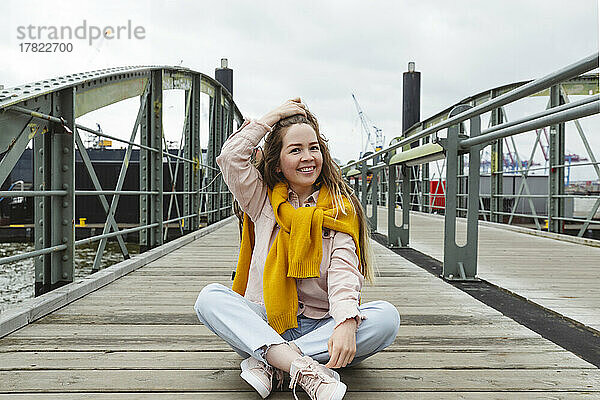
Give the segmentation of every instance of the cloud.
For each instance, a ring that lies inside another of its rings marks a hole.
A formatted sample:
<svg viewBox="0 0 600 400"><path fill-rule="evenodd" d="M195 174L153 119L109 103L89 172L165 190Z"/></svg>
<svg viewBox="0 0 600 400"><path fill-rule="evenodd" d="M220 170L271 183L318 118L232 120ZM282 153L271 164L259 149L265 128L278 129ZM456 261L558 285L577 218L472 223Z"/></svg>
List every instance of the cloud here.
<svg viewBox="0 0 600 400"><path fill-rule="evenodd" d="M212 76L222 57L226 57L234 71L234 93L237 104L246 116L258 117L289 97L301 95L320 118L323 129L331 139L332 152L343 159L356 158L361 136L349 139L357 118L350 93L356 94L365 112L375 124L383 129L389 139L399 133L401 128L402 74L412 60L422 74L421 115L423 119L472 94L511 82L539 77L598 51L598 6L595 0L581 0L575 3L557 0L488 2L463 0L450 2L428 0L418 1L265 1L215 1L153 0L132 2L106 1L85 2L63 1L57 13L56 5L43 1L7 1L0 3L0 11L11 22L0 28L0 51L7 56L0 82L8 86L68 73L121 65L177 65L182 59L185 66ZM83 18L97 25L126 23L128 19L146 27L147 39L139 41L113 41L96 48L81 44L73 54L39 55L19 53L14 29L20 24L79 24ZM588 135L594 149L600 149L600 139ZM600 125L596 115L587 125L592 130ZM181 109L180 101L175 101L174 111Z"/></svg>

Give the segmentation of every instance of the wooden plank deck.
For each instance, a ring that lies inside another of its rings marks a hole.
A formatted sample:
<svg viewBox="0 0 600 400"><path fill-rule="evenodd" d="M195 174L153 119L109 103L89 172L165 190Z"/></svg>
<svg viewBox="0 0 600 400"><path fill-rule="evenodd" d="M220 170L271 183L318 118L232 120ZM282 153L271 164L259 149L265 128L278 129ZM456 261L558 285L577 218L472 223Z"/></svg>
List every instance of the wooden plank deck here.
<svg viewBox="0 0 600 400"><path fill-rule="evenodd" d="M503 228L501 224L479 224L478 273L479 277L543 307L589 327L600 335L600 254L600 247L596 247L524 233L517 232ZM409 246L438 260L443 261L444 217L413 212L411 216L410 239ZM387 208L378 207L378 231L387 235ZM460 218L457 222L457 244L466 244L466 222ZM402 218L400 210L396 214L398 226Z"/></svg>
<svg viewBox="0 0 600 400"><path fill-rule="evenodd" d="M122 399L163 398L192 399L260 399L239 376L240 357L197 321L193 307L198 292L209 282L230 283L230 274L237 258L238 236L236 224L229 224L151 263L0 340L0 398L71 399L79 398ZM475 399L600 398L600 370L396 255L381 245L374 243L380 275L375 286L364 288L364 300L385 299L397 305L403 323L393 345L354 368L341 371L342 378L349 388L347 399ZM290 392L276 392L269 398L292 399Z"/></svg>

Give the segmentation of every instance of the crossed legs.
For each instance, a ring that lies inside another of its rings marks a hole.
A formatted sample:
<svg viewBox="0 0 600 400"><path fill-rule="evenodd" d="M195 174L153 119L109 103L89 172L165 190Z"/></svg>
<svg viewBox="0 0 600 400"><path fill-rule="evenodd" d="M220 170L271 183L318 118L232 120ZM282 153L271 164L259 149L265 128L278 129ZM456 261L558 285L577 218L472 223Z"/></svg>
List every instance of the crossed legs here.
<svg viewBox="0 0 600 400"><path fill-rule="evenodd" d="M317 320L300 316L298 328L288 330L280 335L268 325L264 306L251 302L230 289L220 284L213 283L206 286L199 295L194 307L200 321L208 328L224 340L243 357L251 356L288 373L291 363L300 355L307 355L321 363L326 363L329 359L327 342L336 324L332 318ZM375 301L360 305L360 311L367 317L361 323L357 332L357 351L351 366L380 351L392 343L398 331L400 319L396 308L386 301Z"/></svg>

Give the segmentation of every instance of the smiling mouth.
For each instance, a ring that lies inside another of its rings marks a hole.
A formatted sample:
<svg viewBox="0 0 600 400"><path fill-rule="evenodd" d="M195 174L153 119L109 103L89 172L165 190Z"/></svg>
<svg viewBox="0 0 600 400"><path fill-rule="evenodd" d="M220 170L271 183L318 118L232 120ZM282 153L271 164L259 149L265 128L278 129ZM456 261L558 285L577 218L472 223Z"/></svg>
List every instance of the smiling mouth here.
<svg viewBox="0 0 600 400"><path fill-rule="evenodd" d="M313 166L309 167L307 167L298 169L299 172L304 173L312 173L315 169L315 167Z"/></svg>

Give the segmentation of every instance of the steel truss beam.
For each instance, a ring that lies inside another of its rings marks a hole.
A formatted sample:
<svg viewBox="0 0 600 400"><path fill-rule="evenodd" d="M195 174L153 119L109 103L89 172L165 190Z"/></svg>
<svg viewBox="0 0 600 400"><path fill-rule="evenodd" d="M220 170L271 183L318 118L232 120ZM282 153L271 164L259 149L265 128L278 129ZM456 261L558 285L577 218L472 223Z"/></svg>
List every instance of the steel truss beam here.
<svg viewBox="0 0 600 400"><path fill-rule="evenodd" d="M37 296L73 281L74 273L74 224L75 210L74 177L75 159L74 155L75 105L75 89L67 88L58 92L52 93L50 115L62 118L63 126L51 122L46 133L34 136L34 188L41 190L63 190L67 193L62 196L36 196L34 201L35 241L36 251L51 247L65 245L64 249L35 257L35 295Z"/></svg>
<svg viewBox="0 0 600 400"><path fill-rule="evenodd" d="M199 190L201 181L201 170L198 166L203 163L200 145L201 134L200 129L201 107L201 77L195 77L191 91L191 98L189 93L187 99L191 104L186 104L186 108L190 111L187 122L185 132L185 140L184 157L196 160L196 164L185 164L183 173L184 181L184 191L193 192ZM200 192L192 195L185 194L183 198L184 205L183 207L185 215L196 214L200 215ZM184 223L184 230L187 232L198 229L199 225L199 216L188 219Z"/></svg>
<svg viewBox="0 0 600 400"><path fill-rule="evenodd" d="M103 191L94 169L86 149L80 136L77 127L74 134L75 136L75 141L81 157L92 181L96 191ZM110 213L110 207L104 194L98 194L99 199L104 210L107 216L107 222L110 224L113 231L118 232L119 230L113 214ZM129 259L129 253L122 236L117 236L118 245L125 259Z"/></svg>
<svg viewBox="0 0 600 400"><path fill-rule="evenodd" d="M160 150L159 152L140 151L140 189L158 193L154 195L140 195L140 225L154 225L150 228L140 232L140 245L143 250L153 248L163 243L163 175L162 150L162 110L163 106L162 91L162 73L153 72L151 80L150 91L147 96L143 110L143 115L140 132L141 132L140 142L149 147Z"/></svg>
<svg viewBox="0 0 600 400"><path fill-rule="evenodd" d="M354 184L356 193L361 185L360 201L365 209L369 189L367 183L367 161L384 156L389 169L388 180L388 246L406 245L408 241L409 213L411 206L411 169L407 165L415 165L430 162L412 154L400 158L403 186L408 185L402 191L403 221L403 229L395 225L395 213L397 176L397 166L388 162L396 150L419 140L435 135L434 141L444 146L447 169L447 185L444 190L446 195L443 278L454 280L475 280L477 272L477 243L479 207L481 203L479 188L480 159L482 147L496 140L493 172L503 172L502 147L504 138L535 129L554 124L560 128L567 121L600 113L599 98L595 96L569 104L561 105L556 89L563 81L576 82L585 81L585 87L594 87L595 92L586 94L598 93L597 84L598 76L576 76L598 67L598 52L579 61L534 81L519 84L504 91L488 91L484 100L474 98L467 104L455 107L447 115L442 115L439 120L431 119L415 125L404 133L404 137L384 149L350 162L342 168L342 174L355 179ZM549 87L551 92L553 109L511 122L503 122L502 106L528 96L547 91ZM456 220L460 198L466 195L459 192L459 178L463 178L462 157L467 152L470 159L466 184L467 245L461 246L456 245ZM499 211L503 207L494 200L503 193L500 179L491 191L492 202L490 215L507 214ZM481 132L480 115L492 110L491 126L485 132ZM531 166L530 162L526 169L520 171L524 176L521 189L530 193L525 177ZM560 206L555 215L555 222L574 220L565 218ZM462 134L462 123L469 120L470 125L470 138ZM554 172L565 167L555 153ZM448 136L444 139L437 138L437 133L448 127ZM549 196L556 201L567 197L559 192ZM564 190L564 172L561 177L555 178L554 187L559 182ZM557 137L553 146L557 147L564 142L564 138ZM520 195L512 197L529 197L532 211L537 218L530 196ZM592 216L600 206L599 198L592 210ZM539 138L534 145L531 161L539 142ZM554 149L556 153L564 154L564 149ZM357 181L360 172L362 185ZM376 208L377 201L375 196L373 203ZM595 82L597 86L589 86Z"/></svg>
<svg viewBox="0 0 600 400"><path fill-rule="evenodd" d="M92 271L98 270L107 239L115 237L125 258L130 257L122 235L139 231L141 241L147 248L162 244L164 223L186 220L188 229L197 229L199 225L200 199L200 166L204 166L217 177L218 168L213 160L219 152L213 150L211 165L203 165L200 147L200 93L206 93L219 100L213 104L212 142L219 151L227 133L232 130L234 118L239 124L242 117L229 92L216 80L206 75L183 68L150 66L114 68L86 73L79 73L0 90L0 152L4 153L0 162L0 176L2 183L6 180L26 149L29 142L33 139L33 189L25 192L10 191L4 195L12 198L17 194L34 198L34 229L35 251L1 259L1 264L34 257L36 296L73 281L75 246L99 241ZM141 104L129 141L113 138L128 145L115 190L103 190L77 128L105 137L111 136L77 124L74 119L89 112L131 97L141 96ZM181 143L178 155L165 154L162 146L162 89L182 89L187 91L185 134L186 158L182 157ZM76 195L98 195L101 204L107 215L102 235L76 241L74 227ZM120 195L140 195L140 203L147 205L140 214L141 226L119 231L115 218ZM140 166L142 171L140 190L122 191L123 183L134 145L141 148ZM170 209L174 200L178 217L163 221L163 158L168 158L172 184ZM82 160L94 185L95 191L75 191L75 145L79 149ZM216 211L206 210L218 219L230 212L222 206L231 204L231 194L222 192L222 182L217 182L219 186L215 191L218 201ZM189 179L182 192L175 191L180 160L185 163ZM182 217L176 194L185 194L187 208ZM139 144L134 143L139 126L142 138ZM171 158L177 158L174 175L171 166ZM113 195L110 206L105 195Z"/></svg>
<svg viewBox="0 0 600 400"><path fill-rule="evenodd" d="M137 135L139 125L142 119L147 102L147 98L152 84L148 84L143 92L142 99L142 104L138 110L138 113L130 137L130 142L134 142ZM126 150L117 181L115 191L121 191L123 186L132 151L132 144L129 144ZM112 199L108 213L107 221L105 223L102 234L103 235L110 233L111 225L109 222L111 218L114 219L114 217L120 196L119 194L115 194ZM107 241L106 237L100 241L97 249L92 269L92 271L98 271L101 266L101 260ZM140 184L140 190L145 190L147 189ZM143 150L139 151L141 155Z"/></svg>

